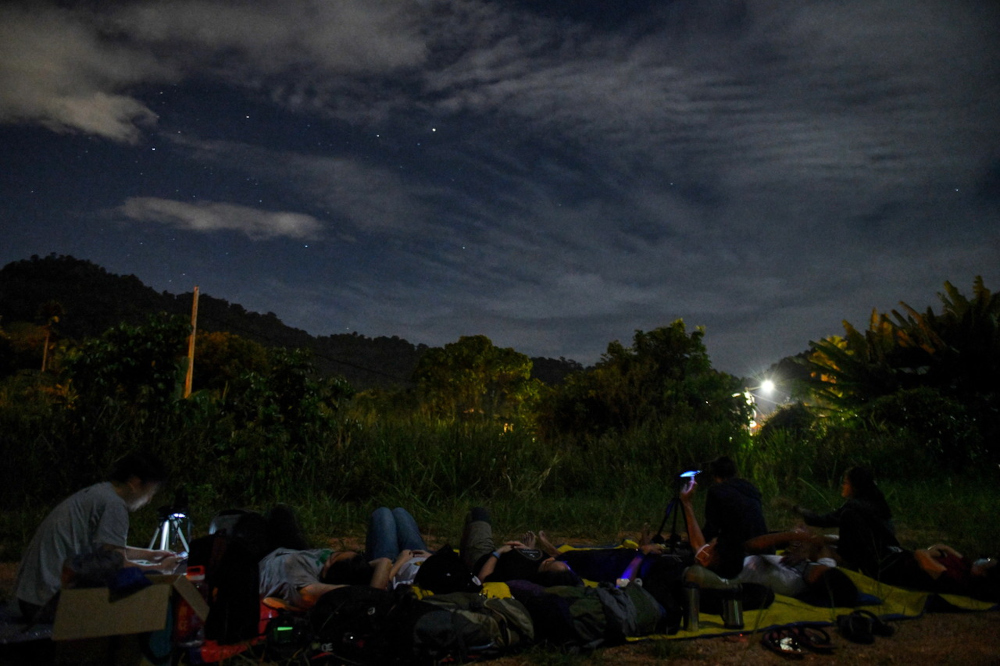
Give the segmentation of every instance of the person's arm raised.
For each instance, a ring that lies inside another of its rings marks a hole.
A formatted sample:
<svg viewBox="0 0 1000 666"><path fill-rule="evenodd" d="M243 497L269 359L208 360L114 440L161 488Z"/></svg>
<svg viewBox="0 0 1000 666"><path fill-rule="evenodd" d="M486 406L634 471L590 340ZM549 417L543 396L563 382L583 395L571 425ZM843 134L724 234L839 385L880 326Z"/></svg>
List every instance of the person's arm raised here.
<svg viewBox="0 0 1000 666"><path fill-rule="evenodd" d="M685 488L679 493L678 497L684 514L688 535L688 541L692 548L696 552L705 546L706 542L694 512L693 505L691 499L693 497L697 484L693 476Z"/></svg>

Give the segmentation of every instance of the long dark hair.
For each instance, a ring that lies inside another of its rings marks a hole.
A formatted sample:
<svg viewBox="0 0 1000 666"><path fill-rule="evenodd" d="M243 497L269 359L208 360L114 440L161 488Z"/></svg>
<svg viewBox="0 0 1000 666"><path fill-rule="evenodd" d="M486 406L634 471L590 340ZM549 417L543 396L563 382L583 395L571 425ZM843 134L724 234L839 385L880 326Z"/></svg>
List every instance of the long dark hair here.
<svg viewBox="0 0 1000 666"><path fill-rule="evenodd" d="M321 581L326 584L361 585L366 585L372 580L373 570L362 554L358 553L350 557L341 558L329 566Z"/></svg>
<svg viewBox="0 0 1000 666"><path fill-rule="evenodd" d="M851 486L852 494L851 499L865 502L872 506L880 517L887 519L891 518L891 510L882 492L878 487L870 470L856 465L848 470L846 477Z"/></svg>

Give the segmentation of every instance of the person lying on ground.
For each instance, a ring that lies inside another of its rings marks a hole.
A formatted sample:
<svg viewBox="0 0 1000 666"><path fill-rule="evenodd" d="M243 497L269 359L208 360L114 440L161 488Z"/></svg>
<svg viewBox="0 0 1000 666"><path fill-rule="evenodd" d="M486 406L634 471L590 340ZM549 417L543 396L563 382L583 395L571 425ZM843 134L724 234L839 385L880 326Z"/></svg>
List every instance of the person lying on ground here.
<svg viewBox="0 0 1000 666"><path fill-rule="evenodd" d="M259 593L262 598L275 597L291 608L299 610L308 610L325 594L335 589L349 585L369 585L374 588L385 589L388 585L392 561L387 558L366 559L362 554L355 551L335 551L331 549L299 549L278 548L263 558L259 564L260 582Z"/></svg>
<svg viewBox="0 0 1000 666"><path fill-rule="evenodd" d="M610 548L586 548L561 551L554 546L545 531L539 531L536 536L530 531L525 537L530 541L533 537L538 547L549 556L560 562L565 562L576 575L588 581L613 583L621 579L639 577L646 579L652 566L660 555L675 555L669 544L653 542L647 525L639 536L637 548L614 547ZM683 553L678 556L678 561L684 561ZM685 566L691 564L691 561L685 561Z"/></svg>
<svg viewBox="0 0 1000 666"><path fill-rule="evenodd" d="M986 601L1000 601L1000 570L997 566L998 560L990 557L973 559L964 556L953 548L942 544L936 544L927 549L915 551L916 556L921 560L921 566L935 582L933 591L946 594L959 594Z"/></svg>
<svg viewBox="0 0 1000 666"><path fill-rule="evenodd" d="M986 601L1000 601L1000 571L994 558L972 559L964 556L952 547L942 544L936 544L926 549L909 550L900 548L890 553L888 563L884 564L880 572L880 581L895 586L936 593L963 595Z"/></svg>
<svg viewBox="0 0 1000 666"><path fill-rule="evenodd" d="M622 579L630 580L639 577L647 584L651 575L666 575L672 577L685 567L695 563L691 554L696 551L705 563L715 562L715 541L709 548L693 511L691 500L696 484L692 477L679 497L687 528L686 541L679 537L676 543L655 543L648 525L644 526L636 549L618 548L584 549L562 552L554 545L543 530L538 533L536 542L545 553L569 565L572 571L584 579L596 582L615 582ZM529 532L529 537L534 539L534 534Z"/></svg>
<svg viewBox="0 0 1000 666"><path fill-rule="evenodd" d="M389 572L387 586L391 589L404 585L411 585L416 577L420 567L431 555L421 535L415 519L407 510L398 507L392 510L381 506L371 514L366 539L366 556L374 560L385 559L392 560L393 564Z"/></svg>
<svg viewBox="0 0 1000 666"><path fill-rule="evenodd" d="M558 585L580 585L581 581L565 562L556 561L555 557L539 549L536 534L528 532L519 540L507 541L499 547L495 545L489 513L484 507L474 507L466 518L460 549L462 559L482 582L506 582L512 580L527 580L546 587Z"/></svg>
<svg viewBox="0 0 1000 666"><path fill-rule="evenodd" d="M87 487L70 496L54 508L38 527L22 558L15 584L15 593L22 613L29 622L52 622L66 562L72 560L75 572L85 572L93 565L99 568L135 567L145 571L172 572L179 561L173 553L128 546L129 514L148 504L167 477L162 463L152 455L132 453L116 462L110 475L110 480Z"/></svg>
<svg viewBox="0 0 1000 666"><path fill-rule="evenodd" d="M746 545L747 551L753 553L745 558L743 568L735 580L742 584L754 583L768 587L778 594L804 599L815 605L831 605L835 607L847 607L856 605L859 592L853 582L842 572L837 570L838 556L831 546L835 542L826 535L815 534L803 529L796 529L791 531L762 535L748 541ZM772 554L775 549L784 549L781 555Z"/></svg>

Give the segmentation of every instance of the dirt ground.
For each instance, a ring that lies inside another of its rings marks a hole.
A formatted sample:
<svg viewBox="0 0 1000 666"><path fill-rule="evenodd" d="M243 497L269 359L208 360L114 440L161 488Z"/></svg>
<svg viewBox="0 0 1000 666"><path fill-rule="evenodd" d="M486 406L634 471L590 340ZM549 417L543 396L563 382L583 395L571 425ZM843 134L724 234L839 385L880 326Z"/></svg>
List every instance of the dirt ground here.
<svg viewBox="0 0 1000 666"><path fill-rule="evenodd" d="M808 654L797 663L861 664L923 666L946 664L958 666L1000 666L1000 612L974 613L932 613L919 618L893 623L897 630L893 637L877 638L873 645L852 644L841 637L832 628L828 629L836 649L833 655ZM571 657L533 649L523 654L490 661L497 666L517 666L533 664L634 664L639 665L669 663L676 666L729 665L758 666L783 662L787 659L762 648L760 634L747 635L688 640L646 641L598 650L586 657ZM9 598L16 572L17 563L0 563L0 594L4 600Z"/></svg>
<svg viewBox="0 0 1000 666"><path fill-rule="evenodd" d="M891 638L877 638L874 645L860 645L848 642L828 627L836 649L833 655L808 654L801 659L791 660L773 653L761 646L760 634L678 641L648 641L600 650L581 663L642 665L664 663L679 666L729 665L758 666L794 661L801 664L891 665L926 666L944 664L959 666L1000 665L1000 612L987 613L929 614L916 619L892 623L898 629ZM497 666L565 663L530 653L526 655L495 660Z"/></svg>

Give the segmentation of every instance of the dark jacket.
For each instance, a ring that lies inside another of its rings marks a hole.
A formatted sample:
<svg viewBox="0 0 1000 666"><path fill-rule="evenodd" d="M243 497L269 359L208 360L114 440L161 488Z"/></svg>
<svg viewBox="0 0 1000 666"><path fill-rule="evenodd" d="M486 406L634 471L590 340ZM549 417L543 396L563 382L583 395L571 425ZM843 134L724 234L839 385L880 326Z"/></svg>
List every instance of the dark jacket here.
<svg viewBox="0 0 1000 666"><path fill-rule="evenodd" d="M806 523L813 527L839 527L838 553L848 565L871 577L880 578L880 570L885 562L891 559L891 555L899 550L899 543L895 536L895 532L888 507L862 500L851 499L838 509L830 513L821 515L810 511L801 511Z"/></svg>
<svg viewBox="0 0 1000 666"><path fill-rule="evenodd" d="M704 537L708 542L717 537L716 551L719 557L718 563L710 567L722 577L735 577L742 569L745 552L744 543L750 539L768 532L762 508L761 494L757 488L747 480L739 478L732 478L710 486L706 499Z"/></svg>

